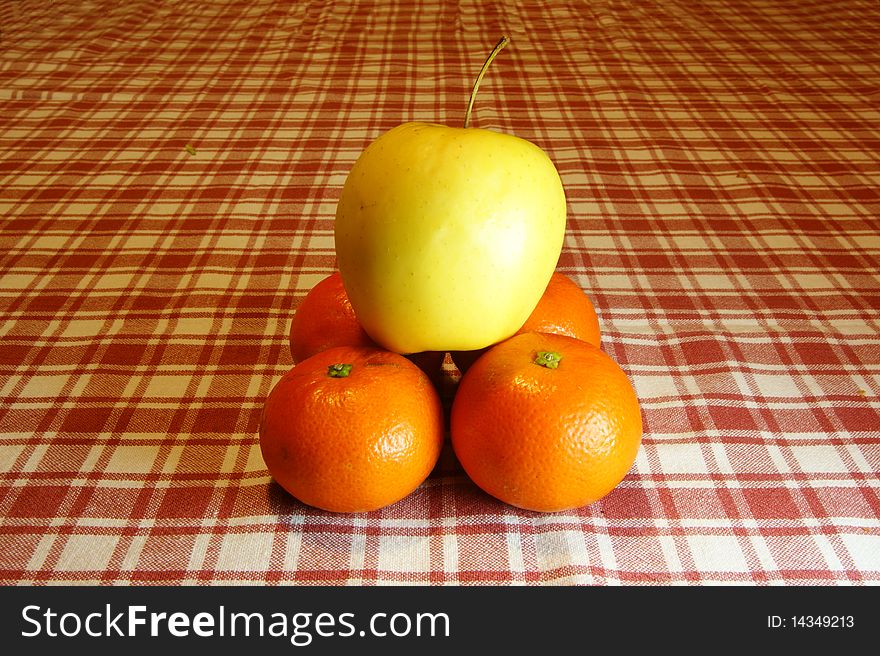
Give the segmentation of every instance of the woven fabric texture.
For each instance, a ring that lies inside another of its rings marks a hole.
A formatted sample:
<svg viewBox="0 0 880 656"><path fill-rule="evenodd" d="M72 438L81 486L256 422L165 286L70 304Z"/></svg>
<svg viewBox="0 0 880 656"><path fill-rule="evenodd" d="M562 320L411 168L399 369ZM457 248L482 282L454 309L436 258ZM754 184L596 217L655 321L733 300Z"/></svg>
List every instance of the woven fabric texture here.
<svg viewBox="0 0 880 656"><path fill-rule="evenodd" d="M567 1L534 3L503 0L302 1L0 0L0 584L575 585L880 585L880 48L880 3L870 0ZM471 125L523 136L547 151L560 172L568 200L567 234L557 269L573 278L592 299L600 318L603 348L628 374L642 403L645 436L634 467L611 495L577 511L545 514L516 510L482 493L464 474L448 445L430 479L405 500L377 512L351 515L324 513L298 503L271 480L259 452L258 426L262 404L275 381L291 366L286 334L294 309L313 285L336 269L332 223L342 183L360 151L385 130L411 119L460 126L474 79L490 48L504 33L512 38L481 84Z"/></svg>

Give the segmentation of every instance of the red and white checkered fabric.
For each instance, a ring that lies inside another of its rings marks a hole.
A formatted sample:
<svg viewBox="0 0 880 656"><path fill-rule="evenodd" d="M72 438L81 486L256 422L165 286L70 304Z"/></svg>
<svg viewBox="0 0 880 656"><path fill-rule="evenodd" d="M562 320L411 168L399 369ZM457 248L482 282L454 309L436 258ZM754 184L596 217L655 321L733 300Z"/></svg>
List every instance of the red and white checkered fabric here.
<svg viewBox="0 0 880 656"><path fill-rule="evenodd" d="M876 0L721 0L709 3L609 0L531 3L496 0L310 1L0 0L0 582L7 584L675 584L880 584L880 7ZM271 482L259 453L257 426L263 399L290 363L286 331L298 300L335 267L332 221L341 184L360 150L386 129L413 119L460 125L474 76L502 33L513 38L482 83L472 125L515 133L542 146L558 165L569 200L567 235L559 267L588 291L600 315L604 348L629 374L643 405L645 434L636 464L620 486L603 500L574 512L543 514L519 511L483 495L466 477L448 448L429 481L404 501L375 513L339 516L304 507Z"/></svg>

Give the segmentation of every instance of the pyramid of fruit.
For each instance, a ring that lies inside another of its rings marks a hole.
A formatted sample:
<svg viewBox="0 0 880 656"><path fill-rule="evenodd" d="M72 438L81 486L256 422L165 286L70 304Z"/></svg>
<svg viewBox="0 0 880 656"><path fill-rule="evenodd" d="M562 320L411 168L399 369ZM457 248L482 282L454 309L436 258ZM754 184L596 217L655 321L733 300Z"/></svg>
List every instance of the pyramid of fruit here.
<svg viewBox="0 0 880 656"><path fill-rule="evenodd" d="M468 126L474 97L489 63L508 42L503 38L487 59L475 83L463 128L412 122L391 129L367 146L348 174L338 202L334 230L338 270L314 286L298 306L289 326L293 368L277 381L265 402L260 427L260 447L270 474L287 492L308 505L334 512L367 512L395 503L423 485L435 466L447 435L464 472L487 494L513 506L534 511L561 511L592 503L615 488L633 465L642 437L641 414L636 394L622 369L601 349L599 322L591 300L573 279L556 270L565 235L566 201L562 181L550 157L534 143L515 136ZM438 390L450 359L461 373L447 414Z"/></svg>

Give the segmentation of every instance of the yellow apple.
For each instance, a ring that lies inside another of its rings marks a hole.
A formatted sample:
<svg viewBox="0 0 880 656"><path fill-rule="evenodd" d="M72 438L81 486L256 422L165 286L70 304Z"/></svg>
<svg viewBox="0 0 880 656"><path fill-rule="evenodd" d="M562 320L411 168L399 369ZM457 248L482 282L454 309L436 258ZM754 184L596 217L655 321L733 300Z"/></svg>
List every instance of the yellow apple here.
<svg viewBox="0 0 880 656"><path fill-rule="evenodd" d="M558 262L565 232L566 202L562 181L550 157L536 144L517 136L484 129L413 122L397 126L374 140L358 158L345 181L337 207L334 230L337 262L352 306L366 333L381 346L400 353L480 349L510 337L522 326L539 301Z"/></svg>

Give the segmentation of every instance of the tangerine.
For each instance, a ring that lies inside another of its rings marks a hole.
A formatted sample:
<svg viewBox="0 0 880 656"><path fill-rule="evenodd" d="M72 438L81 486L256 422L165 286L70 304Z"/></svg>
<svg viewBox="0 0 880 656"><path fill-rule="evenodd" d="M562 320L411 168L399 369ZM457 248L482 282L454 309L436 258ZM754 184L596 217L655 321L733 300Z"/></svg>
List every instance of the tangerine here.
<svg viewBox="0 0 880 656"><path fill-rule="evenodd" d="M567 335L600 346L601 335L598 317L591 299L574 280L561 272L555 271L537 305L521 328L515 334L537 332ZM462 375L486 349L472 351L456 351L450 355Z"/></svg>
<svg viewBox="0 0 880 656"><path fill-rule="evenodd" d="M424 372L403 356L378 347L332 347L300 362L279 379L266 399L259 429L259 442L264 461L273 479L289 493L307 505L333 512L367 512L392 504L407 496L426 480L438 461L444 440L443 410L438 393Z"/></svg>
<svg viewBox="0 0 880 656"><path fill-rule="evenodd" d="M317 353L335 346L376 346L358 321L343 284L341 274L335 271L312 287L298 306L291 321L289 333L289 345L293 362L297 363Z"/></svg>
<svg viewBox="0 0 880 656"><path fill-rule="evenodd" d="M639 401L625 373L614 360L595 345L568 336L544 333L521 333L490 348L462 377L452 405L450 430L453 450L466 473L485 492L511 505L532 511L553 512L585 506L605 496L620 483L633 464L641 442L642 422Z"/></svg>

